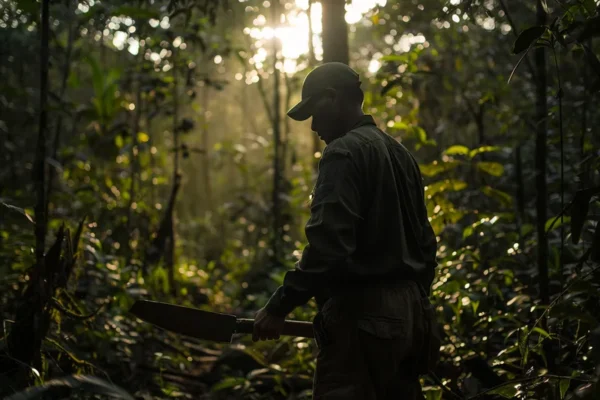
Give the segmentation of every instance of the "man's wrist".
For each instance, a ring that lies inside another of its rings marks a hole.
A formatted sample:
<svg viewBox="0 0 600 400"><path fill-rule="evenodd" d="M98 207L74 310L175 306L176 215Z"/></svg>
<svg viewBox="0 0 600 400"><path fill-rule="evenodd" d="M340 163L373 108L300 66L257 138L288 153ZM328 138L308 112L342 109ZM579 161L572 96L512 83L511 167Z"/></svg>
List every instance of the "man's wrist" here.
<svg viewBox="0 0 600 400"><path fill-rule="evenodd" d="M295 307L292 305L286 304L283 286L280 286L273 294L265 306L266 311L270 314L278 317L285 318Z"/></svg>

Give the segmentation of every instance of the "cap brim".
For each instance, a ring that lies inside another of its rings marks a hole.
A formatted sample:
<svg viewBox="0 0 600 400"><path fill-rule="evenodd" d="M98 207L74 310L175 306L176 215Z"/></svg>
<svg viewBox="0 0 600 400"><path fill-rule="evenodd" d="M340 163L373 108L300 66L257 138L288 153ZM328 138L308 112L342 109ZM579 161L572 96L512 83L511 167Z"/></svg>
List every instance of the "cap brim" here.
<svg viewBox="0 0 600 400"><path fill-rule="evenodd" d="M288 111L287 114L289 117L297 121L304 121L311 117L313 112L311 101L311 97L308 97L300 102Z"/></svg>

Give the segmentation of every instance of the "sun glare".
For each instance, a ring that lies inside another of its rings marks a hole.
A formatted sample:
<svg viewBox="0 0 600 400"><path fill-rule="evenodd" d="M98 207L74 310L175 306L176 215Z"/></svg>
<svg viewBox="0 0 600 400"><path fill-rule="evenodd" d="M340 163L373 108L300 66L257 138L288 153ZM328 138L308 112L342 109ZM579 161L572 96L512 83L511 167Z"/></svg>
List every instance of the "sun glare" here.
<svg viewBox="0 0 600 400"><path fill-rule="evenodd" d="M263 15L259 15L253 22L254 27L245 29L245 33L255 40L256 47L260 49L267 45L266 40L272 39L274 34L281 42L281 55L283 59L283 72L293 74L298 68L298 58L309 53L309 31L308 0L295 0L296 8L287 13L280 28L265 27L266 19ZM366 13L376 6L384 6L388 0L355 0L346 5L346 12L345 19L348 24L358 23ZM314 2L311 8L310 21L312 25L313 35L312 39L316 60L322 60L322 45L318 38L322 31L321 19L322 15L322 7L320 2ZM258 51L252 61L259 69L265 59L266 53Z"/></svg>

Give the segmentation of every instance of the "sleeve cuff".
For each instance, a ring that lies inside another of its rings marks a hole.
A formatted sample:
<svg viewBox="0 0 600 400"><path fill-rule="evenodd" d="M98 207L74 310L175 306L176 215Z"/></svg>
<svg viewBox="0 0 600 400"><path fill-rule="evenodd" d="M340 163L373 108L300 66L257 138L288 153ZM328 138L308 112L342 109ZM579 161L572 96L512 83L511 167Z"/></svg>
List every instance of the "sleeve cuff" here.
<svg viewBox="0 0 600 400"><path fill-rule="evenodd" d="M267 304L266 304L265 308L269 314L280 317L284 317L288 315L296 306L286 301L286 296L284 296L284 287L280 286L271 297Z"/></svg>

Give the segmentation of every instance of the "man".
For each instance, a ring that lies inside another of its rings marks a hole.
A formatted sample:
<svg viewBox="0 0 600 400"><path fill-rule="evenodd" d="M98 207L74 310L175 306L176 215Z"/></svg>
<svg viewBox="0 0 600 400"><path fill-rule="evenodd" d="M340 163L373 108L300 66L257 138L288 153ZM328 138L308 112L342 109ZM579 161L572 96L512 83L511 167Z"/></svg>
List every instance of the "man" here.
<svg viewBox="0 0 600 400"><path fill-rule="evenodd" d="M287 272L283 285L277 289L265 307L256 314L253 340L278 339L281 333L286 315L314 296L320 309L314 321L315 337L319 348L313 394L315 400L375 400L423 398L418 377L427 369L418 366L426 351L427 323L424 309L430 306L427 300L436 265L436 238L427 218L422 180L417 163L405 147L376 127L373 118L362 111L363 95L358 74L343 63L326 63L310 72L303 83L302 101L287 113L292 119L302 121L312 117L312 128L327 145L319 164L319 173L311 204L311 216L306 226L307 245L295 270Z"/></svg>

